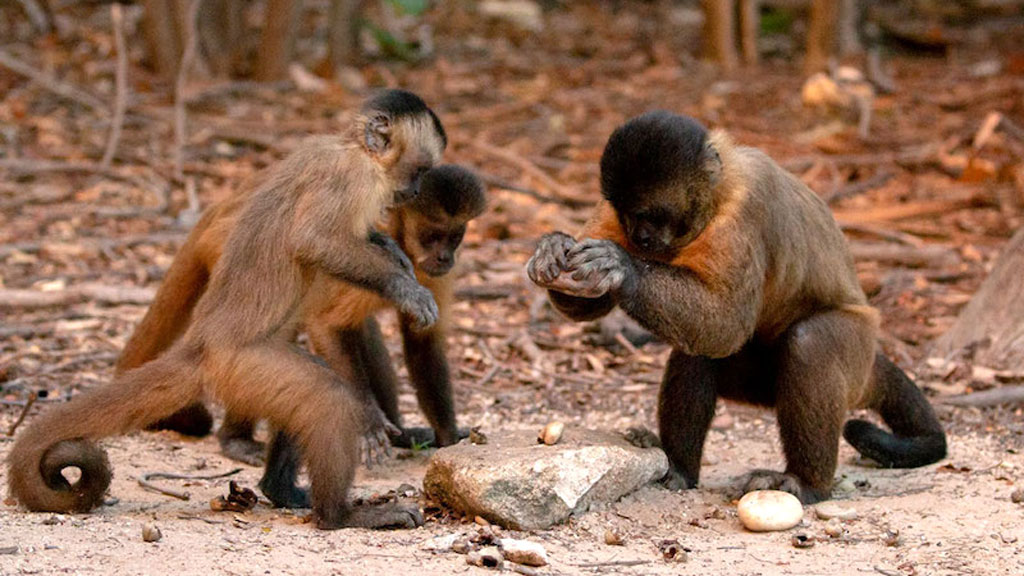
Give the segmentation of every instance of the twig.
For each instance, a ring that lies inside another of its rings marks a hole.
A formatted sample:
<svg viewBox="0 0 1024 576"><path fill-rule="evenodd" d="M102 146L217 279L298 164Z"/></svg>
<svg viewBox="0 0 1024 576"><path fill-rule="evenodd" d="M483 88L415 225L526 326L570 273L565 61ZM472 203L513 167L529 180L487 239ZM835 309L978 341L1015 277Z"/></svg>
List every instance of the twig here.
<svg viewBox="0 0 1024 576"><path fill-rule="evenodd" d="M865 166L873 166L889 164L912 165L926 164L935 160L937 153L937 147L932 144L925 144L893 152L885 152L881 153L822 156L820 155L795 157L782 162L782 166L788 171L796 173L804 172L820 160L824 160L834 163L836 167Z"/></svg>
<svg viewBox="0 0 1024 576"><path fill-rule="evenodd" d="M142 244L154 244L171 242L180 243L186 239L187 235L180 232L159 232L150 234L131 236L120 238L81 238L72 243L46 242L26 242L0 245L0 259L15 252L30 253L36 253L50 249L56 252L60 251L62 247L73 245L77 248L104 251L120 248L129 248Z"/></svg>
<svg viewBox="0 0 1024 576"><path fill-rule="evenodd" d="M893 570L886 569L880 566L877 565L873 566L874 571L875 571L886 576L902 576L900 572Z"/></svg>
<svg viewBox="0 0 1024 576"><path fill-rule="evenodd" d="M579 197L566 187L550 176L527 159L509 150L494 146L480 139L467 141L468 145L484 153L513 165L532 177L546 188L562 202L571 202L587 204L588 200Z"/></svg>
<svg viewBox="0 0 1024 576"><path fill-rule="evenodd" d="M171 473L157 472L145 473L139 477L138 484L142 487L175 498L186 501L190 499L190 494L186 492L161 487L152 483L151 480L159 479L176 480L210 480L222 478L234 475L242 471L242 468L236 468L227 472L213 475L187 475Z"/></svg>
<svg viewBox="0 0 1024 576"><path fill-rule="evenodd" d="M489 369L483 376L479 378L475 384L476 387L481 387L485 385L491 381L498 373L502 368L502 366L496 364Z"/></svg>
<svg viewBox="0 0 1024 576"><path fill-rule="evenodd" d="M882 221L890 221L946 214L959 210L984 205L988 202L987 198L980 194L975 193L963 198L932 200L913 203L892 205L861 211L839 211L835 213L836 218L849 222Z"/></svg>
<svg viewBox="0 0 1024 576"><path fill-rule="evenodd" d="M951 266L959 263L959 258L955 252L943 246L926 245L917 247L874 243L851 243L850 252L855 260L869 260L900 264L912 267L936 267Z"/></svg>
<svg viewBox="0 0 1024 576"><path fill-rule="evenodd" d="M456 291L455 296L457 300L499 300L513 296L521 290L522 286L514 284L490 285L469 286Z"/></svg>
<svg viewBox="0 0 1024 576"><path fill-rule="evenodd" d="M185 86L188 74L196 55L197 49L196 30L198 10L201 0L191 0L188 9L186 23L186 44L178 70L174 92L174 134L175 138L174 159L174 177L179 181L183 178L185 135L186 127Z"/></svg>
<svg viewBox="0 0 1024 576"><path fill-rule="evenodd" d="M638 352L636 348L621 332L616 332L614 336L615 341L619 344L626 349L629 354L634 355Z"/></svg>
<svg viewBox="0 0 1024 576"><path fill-rule="evenodd" d="M615 567L625 567L645 565L652 562L649 560L609 560L611 561L595 562L590 562L573 564L573 566L583 568Z"/></svg>
<svg viewBox="0 0 1024 576"><path fill-rule="evenodd" d="M882 186L896 175L890 171L884 171L873 176L844 186L835 190L825 198L826 203L831 204L840 200L848 198L878 188Z"/></svg>
<svg viewBox="0 0 1024 576"><path fill-rule="evenodd" d="M132 174L126 174L111 167L91 162L69 162L50 160L37 160L17 158L1 158L0 163L0 168L23 174L35 174L51 172L77 172L100 175L130 183L140 188L152 192L157 198L157 206L142 208L97 208L92 211L98 215L110 216L127 215L132 216L142 213L160 213L166 209L168 203L165 185L153 183Z"/></svg>
<svg viewBox="0 0 1024 576"><path fill-rule="evenodd" d="M37 32L45 34L50 32L52 26L47 12L34 0L19 0L19 2Z"/></svg>
<svg viewBox="0 0 1024 576"><path fill-rule="evenodd" d="M477 173L485 183L498 188L526 195L542 202L563 204L571 208L579 208L592 206L597 203L587 200L582 200L571 198L562 198L544 194L536 190L514 184L493 175L481 172Z"/></svg>
<svg viewBox="0 0 1024 576"><path fill-rule="evenodd" d="M112 120L107 143L100 165L104 169L108 169L113 161L121 136L127 104L127 53L124 36L123 25L123 14L121 4L114 2L111 6L111 18L114 35L116 51L116 65L114 115Z"/></svg>
<svg viewBox="0 0 1024 576"><path fill-rule="evenodd" d="M987 407L1020 402L1024 402L1024 386L1018 385L1016 386L1005 386L984 391L950 397L941 400L942 403L957 406Z"/></svg>
<svg viewBox="0 0 1024 576"><path fill-rule="evenodd" d="M34 404L38 398L38 394L34 391L29 394L24 407L16 420L9 428L7 434L10 437L14 436L15 432L24 420L28 413L28 412Z"/></svg>
<svg viewBox="0 0 1024 576"><path fill-rule="evenodd" d="M871 235L910 246L917 247L925 246L924 241L917 237L907 233L898 231L891 230L878 226L873 226L869 224L838 221L836 222L842 230Z"/></svg>
<svg viewBox="0 0 1024 576"><path fill-rule="evenodd" d="M0 309L27 309L60 306L66 306L86 301L95 301L110 304L147 304L151 302L155 294L155 290L150 288L144 288L90 284L84 284L62 290L50 291L43 291L27 289L0 289Z"/></svg>
<svg viewBox="0 0 1024 576"><path fill-rule="evenodd" d="M61 97L78 103L93 110L102 116L107 117L110 113L105 104L99 99L82 89L58 80L46 74L40 72L31 66L15 58L4 50L0 50L0 65L16 73L26 77L36 84Z"/></svg>

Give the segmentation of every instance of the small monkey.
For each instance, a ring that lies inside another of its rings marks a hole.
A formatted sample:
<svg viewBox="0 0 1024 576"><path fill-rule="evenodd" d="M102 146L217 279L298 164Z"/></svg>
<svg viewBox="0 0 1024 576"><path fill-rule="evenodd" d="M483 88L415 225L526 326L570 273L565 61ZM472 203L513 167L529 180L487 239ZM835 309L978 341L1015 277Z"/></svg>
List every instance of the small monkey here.
<svg viewBox="0 0 1024 576"><path fill-rule="evenodd" d="M418 526L423 520L418 508L401 504L352 507L346 499L358 461L358 443L366 422L363 405L335 373L293 344L296 327L317 275L331 276L381 294L422 327L432 326L439 313L431 292L419 284L394 241L374 231L372 225L389 204L416 196L421 175L438 161L447 141L438 118L417 95L401 90L387 90L368 100L345 132L337 136L313 138L253 180L239 207L237 223L227 235L223 251L181 337L155 360L116 375L112 382L45 411L20 433L8 457L9 492L31 511L88 511L101 503L112 476L105 452L94 443L96 439L137 430L199 400L206 391L232 411L250 418L266 418L276 431L269 453L300 454L310 475L313 512L318 528ZM60 473L66 467L79 467L82 479L72 485Z"/></svg>
<svg viewBox="0 0 1024 576"><path fill-rule="evenodd" d="M316 353L358 390L369 404L380 407L386 420L400 427L400 435L390 440L392 444L405 447L428 444L447 446L458 440L446 352L446 317L451 303L454 279L451 271L468 222L482 213L487 204L482 182L470 170L454 165L440 165L423 174L418 197L392 209L388 232L411 260L418 280L434 294L442 319L426 330L415 330L409 317L400 317L407 367L421 405L432 428L403 428L397 402L397 378L373 314L388 303L375 293L323 277L316 280L310 293L318 295L307 303L304 324ZM179 331L172 326L189 318L192 303L206 286L202 280L219 258L224 238L234 224L235 210L226 203L212 207L180 251L151 307L126 346L117 367L123 371L153 360L173 342ZM254 422L229 411L218 433L224 454L232 458L257 465L263 460L263 445L252 439ZM194 435L206 435L212 423L212 416L202 403L194 403L156 426ZM192 274L178 274L186 262L195 262Z"/></svg>
<svg viewBox="0 0 1024 576"><path fill-rule="evenodd" d="M651 112L630 120L612 133L603 153L600 166L603 201L578 241L560 232L544 236L526 268L532 281L547 289L556 309L577 321L598 318L617 306L673 347L658 397L659 440L671 463L666 485L674 489L696 487L705 437L719 397L775 408L787 463L785 473L757 469L749 477L744 491L769 488L787 490L809 504L829 497L836 467L840 432L862 454L890 467L918 467L945 457L945 434L924 394L877 347L878 318L859 286L845 240L827 207L811 190L759 150L734 145L723 132L710 133L694 119L665 112ZM849 409L862 407L878 411L892 433L860 419L843 423Z"/></svg>

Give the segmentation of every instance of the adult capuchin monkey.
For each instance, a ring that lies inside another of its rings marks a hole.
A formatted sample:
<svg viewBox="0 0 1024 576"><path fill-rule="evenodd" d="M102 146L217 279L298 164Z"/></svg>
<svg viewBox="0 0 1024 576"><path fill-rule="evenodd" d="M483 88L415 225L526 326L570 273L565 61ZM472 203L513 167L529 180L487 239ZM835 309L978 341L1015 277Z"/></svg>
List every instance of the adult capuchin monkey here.
<svg viewBox="0 0 1024 576"><path fill-rule="evenodd" d="M918 467L945 457L945 434L923 394L877 347L878 318L859 286L845 240L826 206L811 190L757 149L735 146L723 132L709 133L693 119L664 112L651 112L630 120L612 133L600 160L602 203L578 241L562 232L544 236L526 268L532 281L547 289L555 308L576 321L598 318L617 306L673 347L660 392L658 410L660 441L671 463L667 484L672 489L696 487L705 439L718 396L775 408L787 463L785 473L756 469L748 478L744 491L773 488L791 492L807 504L829 498L836 466L840 432L861 453L888 467ZM892 434L864 420L844 421L849 408L868 407L880 413Z"/></svg>
<svg viewBox="0 0 1024 576"><path fill-rule="evenodd" d="M401 432L390 441L395 446L450 445L459 440L446 355L446 320L452 299L455 257L469 221L480 215L487 205L483 184L473 172L456 165L439 165L422 175L418 197L393 208L387 230L412 262L418 281L432 292L439 308L440 320L426 330L415 330L411 317L399 316L409 376L431 428L403 427L397 401L397 377L373 313L390 304L374 292L323 277L316 280L305 308L304 325L316 353L358 391L374 414L382 411L381 427L392 422ZM149 310L127 343L116 367L120 373L153 360L174 342L187 324L195 301L205 289L207 276L221 255L225 239L237 220L237 200L233 198L210 208L177 255ZM262 443L253 439L254 422L229 410L218 433L224 455L256 466L262 463L265 451ZM198 436L208 434L213 418L202 402L197 402L152 426ZM368 442L367 447L378 447L376 442Z"/></svg>
<svg viewBox="0 0 1024 576"><path fill-rule="evenodd" d="M433 297L413 276L410 263L391 239L371 229L385 207L416 194L421 175L439 159L447 141L439 120L417 95L392 89L368 100L344 134L312 139L257 178L240 206L237 224L232 229L184 334L161 356L38 416L19 436L8 457L10 493L31 511L88 511L101 503L112 476L106 454L93 440L137 430L199 400L205 389L233 412L252 419L266 418L277 432L271 443L269 461L275 461L275 454L301 454L308 468L314 517L319 528L415 526L423 522L418 507L395 503L378 506L350 506L346 498L358 461L358 444L365 424L364 407L334 372L295 346L292 342L301 312L318 275L331 276L381 294L422 327L433 325L439 314ZM60 472L69 466L80 469L81 479L72 486Z"/></svg>

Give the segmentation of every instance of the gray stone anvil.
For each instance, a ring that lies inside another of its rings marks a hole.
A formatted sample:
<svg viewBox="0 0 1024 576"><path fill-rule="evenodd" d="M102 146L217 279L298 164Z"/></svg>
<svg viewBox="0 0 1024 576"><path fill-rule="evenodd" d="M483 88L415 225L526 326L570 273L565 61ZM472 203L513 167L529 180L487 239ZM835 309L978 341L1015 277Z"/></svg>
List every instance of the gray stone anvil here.
<svg viewBox="0 0 1024 576"><path fill-rule="evenodd" d="M536 432L522 431L488 433L488 444L476 445L464 440L458 444L438 450L431 458L424 480L424 491L437 501L468 515L478 515L504 527L523 530L542 529L564 521L571 515L585 513L593 504L613 502L648 483L661 478L666 474L668 466L666 455L657 448L641 449L630 444L618 433L578 429L567 426L559 443L552 446L538 444Z"/></svg>

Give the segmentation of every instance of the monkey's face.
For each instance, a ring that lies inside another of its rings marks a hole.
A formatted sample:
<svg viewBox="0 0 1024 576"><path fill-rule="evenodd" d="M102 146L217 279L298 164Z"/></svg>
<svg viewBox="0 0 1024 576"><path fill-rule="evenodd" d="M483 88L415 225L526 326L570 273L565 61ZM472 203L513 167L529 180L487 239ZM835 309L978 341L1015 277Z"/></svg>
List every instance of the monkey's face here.
<svg viewBox="0 0 1024 576"><path fill-rule="evenodd" d="M621 226L637 256L660 260L671 260L679 250L698 236L713 215L713 191L720 181L721 162L703 127L693 119L665 112L651 112L632 119L614 131L610 137L601 158L601 180L602 194L614 208Z"/></svg>
<svg viewBox="0 0 1024 576"><path fill-rule="evenodd" d="M421 217L415 220L412 232L410 251L414 257L414 265L429 276L435 277L442 276L450 272L456 262L456 253L463 239L466 229L465 222L453 220L432 221Z"/></svg>
<svg viewBox="0 0 1024 576"><path fill-rule="evenodd" d="M431 115L417 115L401 118L394 122L389 122L387 144L381 149L382 153L378 155L378 161L384 169L385 177L393 191L393 203L400 204L408 201L419 195L420 183L423 175L438 163L445 147L445 139L437 130Z"/></svg>

